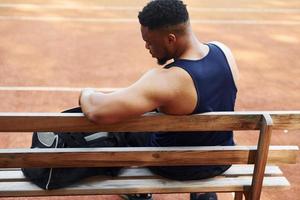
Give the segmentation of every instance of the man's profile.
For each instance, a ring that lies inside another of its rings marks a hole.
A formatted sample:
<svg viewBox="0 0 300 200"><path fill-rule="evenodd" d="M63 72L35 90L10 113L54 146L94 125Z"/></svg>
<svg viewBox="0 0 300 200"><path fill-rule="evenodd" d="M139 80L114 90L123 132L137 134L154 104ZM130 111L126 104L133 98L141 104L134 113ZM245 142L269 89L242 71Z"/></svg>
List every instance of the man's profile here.
<svg viewBox="0 0 300 200"><path fill-rule="evenodd" d="M219 42L202 43L197 38L192 30L186 5L180 0L155 0L149 2L138 15L141 26L142 38L145 42L145 47L161 66L150 70L131 86L111 93L106 94L89 89L84 89L80 96L80 105L87 118L96 123L114 123L155 110L161 113L172 115L186 115L217 111L233 111L236 100L238 72L233 56L229 48ZM206 133L188 132L184 134L176 133L129 134L125 137L129 146L193 146L234 145L232 131ZM231 166L193 166L178 167L155 167L149 168L154 172L165 177L178 180L185 180L209 178L221 174ZM216 199L215 194L192 194L190 199ZM128 199L150 199L152 195L142 196L130 195ZM171 61L168 65L166 61Z"/></svg>

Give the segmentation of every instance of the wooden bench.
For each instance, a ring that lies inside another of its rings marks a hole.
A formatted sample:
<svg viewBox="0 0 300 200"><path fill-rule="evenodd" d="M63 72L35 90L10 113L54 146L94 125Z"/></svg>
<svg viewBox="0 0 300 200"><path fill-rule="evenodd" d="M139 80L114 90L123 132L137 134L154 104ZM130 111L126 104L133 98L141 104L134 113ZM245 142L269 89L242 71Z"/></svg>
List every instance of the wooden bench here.
<svg viewBox="0 0 300 200"><path fill-rule="evenodd" d="M290 186L288 180L284 177L277 164L285 163L289 164L297 162L298 146L270 146L272 130L293 130L300 129L300 111L273 112L237 112L209 113L187 116L170 116L158 114L149 114L114 125L97 125L90 122L80 113L0 113L0 132L61 131L69 132L88 131L109 131L113 132L124 131L138 132L169 131L187 131L258 130L259 136L257 146L232 146L228 147L220 146L194 147L156 147L96 148L48 149L0 149L0 197L32 196L73 195L149 193L177 193L200 192L235 192L235 200L247 199L252 200L259 200L262 188L282 188ZM119 177L109 177L99 176L86 179L67 188L47 191L41 189L26 180L18 168L24 167L99 167L118 166L127 167ZM202 165L210 165L212 164L222 165L227 164L233 164L231 168L222 175L210 179L189 181L177 181L164 178L152 174L144 168L136 167L155 166Z"/></svg>

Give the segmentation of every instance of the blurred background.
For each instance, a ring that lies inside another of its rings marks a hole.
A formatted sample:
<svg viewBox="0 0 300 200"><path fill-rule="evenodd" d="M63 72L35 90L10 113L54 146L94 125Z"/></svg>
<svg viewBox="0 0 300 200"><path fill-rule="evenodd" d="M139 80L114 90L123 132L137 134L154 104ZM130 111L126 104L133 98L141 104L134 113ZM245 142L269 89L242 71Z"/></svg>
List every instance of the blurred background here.
<svg viewBox="0 0 300 200"><path fill-rule="evenodd" d="M77 106L80 89L85 87L104 88L125 87L136 81L143 73L154 67L159 67L145 48L140 32L140 26L137 19L138 13L148 1L142 0L26 0L0 0L0 112L59 112L68 108ZM234 54L240 71L240 82L236 110L241 111L270 110L300 110L300 0L294 0L236 0L232 1L222 0L186 0L193 30L202 42L219 41L230 47ZM261 199L297 199L300 195L300 179L299 172L300 164L289 166L281 166L291 183L291 189L282 191L264 190ZM0 148L6 148L29 147L31 142L31 133L0 133ZM299 132L286 130L285 132L274 132L272 140L272 144L300 145ZM235 136L238 143L245 144L255 144L257 137L257 132L237 132ZM188 199L188 194L173 194L171 195L155 195L155 199ZM90 196L88 197L78 197L78 199L121 199L117 196ZM228 199L232 198L230 194L219 194L219 199ZM76 197L55 197L51 199L76 199ZM46 198L21 198L25 199L48 199Z"/></svg>

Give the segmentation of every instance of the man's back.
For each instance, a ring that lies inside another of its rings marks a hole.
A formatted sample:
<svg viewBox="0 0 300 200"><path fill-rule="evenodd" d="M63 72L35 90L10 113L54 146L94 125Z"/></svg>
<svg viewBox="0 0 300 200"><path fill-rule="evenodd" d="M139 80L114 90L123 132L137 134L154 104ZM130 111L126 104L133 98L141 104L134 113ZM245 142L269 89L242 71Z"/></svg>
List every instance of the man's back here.
<svg viewBox="0 0 300 200"><path fill-rule="evenodd" d="M197 103L189 104L190 108L193 108L192 112L186 114L196 114L205 112L224 111L233 111L234 108L237 90L233 77L232 70L226 57L221 48L214 44L208 44L209 50L208 54L202 58L196 60L178 59L166 66L165 69L178 68L189 77L192 84L188 84L189 88L183 85L182 90L186 87L186 91L182 91L181 93L188 92L192 93L196 92L196 98L191 95L179 100L175 99L174 102L178 104L174 108L168 107L169 110L177 112L176 108L180 108L188 102L191 102L189 98L194 98L191 100ZM199 134L192 133L188 134L172 133L174 134L154 134L152 138L150 146L194 146L217 145L232 145L233 141L232 132L226 132L222 133L218 132L219 133Z"/></svg>
<svg viewBox="0 0 300 200"><path fill-rule="evenodd" d="M235 63L230 62L226 56L233 56L228 54L229 49L224 50L223 44L217 43L218 45L210 42L207 46L209 47L209 52L203 57L199 59L178 59L164 67L164 69L171 69L178 68L173 73L181 83L179 83L178 90L178 94L177 98L171 101L166 105L160 107L160 111L166 114L180 114L184 111L184 114L191 114L216 111L231 111L234 109L234 105L237 89L237 84L235 81L237 73Z"/></svg>

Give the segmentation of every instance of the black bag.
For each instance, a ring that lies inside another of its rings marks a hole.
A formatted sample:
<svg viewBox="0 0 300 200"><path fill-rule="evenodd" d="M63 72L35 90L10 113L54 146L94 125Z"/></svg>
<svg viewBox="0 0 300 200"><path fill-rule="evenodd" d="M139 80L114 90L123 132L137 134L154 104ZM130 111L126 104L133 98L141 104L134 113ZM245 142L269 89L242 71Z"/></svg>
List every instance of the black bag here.
<svg viewBox="0 0 300 200"><path fill-rule="evenodd" d="M117 176L121 168L111 167L92 167L90 168L22 168L23 174L31 181L40 187L44 189L55 189L65 187L70 185L77 181L81 180L88 177L96 175L100 175ZM121 137L117 137L112 133L103 132L93 133L65 133L43 132L34 132L32 139L32 144L31 148L71 148L82 147L80 148L89 147L116 147L125 146L124 142L119 138ZM81 112L81 108L76 108L64 111L65 112L74 113Z"/></svg>

